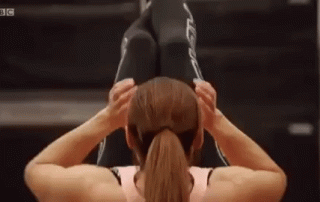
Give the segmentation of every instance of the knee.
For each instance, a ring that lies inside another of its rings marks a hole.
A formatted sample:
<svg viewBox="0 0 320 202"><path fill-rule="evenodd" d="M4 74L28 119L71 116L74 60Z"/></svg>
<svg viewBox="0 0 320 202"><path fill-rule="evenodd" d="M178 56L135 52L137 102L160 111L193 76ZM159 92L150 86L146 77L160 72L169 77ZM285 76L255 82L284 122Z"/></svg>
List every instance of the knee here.
<svg viewBox="0 0 320 202"><path fill-rule="evenodd" d="M161 33L159 36L158 41L159 46L162 47L166 47L174 45L187 46L189 46L189 42L186 35L186 29L183 27L166 25L166 26L162 28Z"/></svg>
<svg viewBox="0 0 320 202"><path fill-rule="evenodd" d="M128 41L127 43L127 47L131 47L136 48L140 46L145 47L143 48L149 51L154 49L157 45L155 40L154 40L152 36L149 32L145 32L140 30L132 34L128 37L127 36Z"/></svg>

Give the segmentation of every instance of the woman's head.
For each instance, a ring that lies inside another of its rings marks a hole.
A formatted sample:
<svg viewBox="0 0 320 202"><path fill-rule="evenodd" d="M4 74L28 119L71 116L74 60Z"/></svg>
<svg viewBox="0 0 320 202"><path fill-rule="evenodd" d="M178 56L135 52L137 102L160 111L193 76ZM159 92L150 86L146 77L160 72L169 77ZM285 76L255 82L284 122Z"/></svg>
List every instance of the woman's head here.
<svg viewBox="0 0 320 202"><path fill-rule="evenodd" d="M203 140L203 134L201 124L201 118L200 109L197 96L193 90L185 83L178 80L165 77L157 77L140 85L137 90L131 101L128 116L127 140L130 148L136 151L143 164L152 140L157 134L167 128L179 137L187 157L191 157L192 151L194 149L198 149L202 146Z"/></svg>
<svg viewBox="0 0 320 202"><path fill-rule="evenodd" d="M128 115L128 125L126 129L126 138L129 147L134 150L139 160L141 168L146 171L146 189L145 191L146 199L152 201L160 200L160 195L167 191L166 197L161 200L170 201L186 201L187 180L186 173L189 163L192 157L193 151L201 148L203 141L203 132L201 124L201 115L197 95L186 83L165 77L158 77L142 84L138 88L130 104ZM181 187L177 189L170 186ZM147 180L152 177L152 182ZM153 189L152 187L159 187Z"/></svg>

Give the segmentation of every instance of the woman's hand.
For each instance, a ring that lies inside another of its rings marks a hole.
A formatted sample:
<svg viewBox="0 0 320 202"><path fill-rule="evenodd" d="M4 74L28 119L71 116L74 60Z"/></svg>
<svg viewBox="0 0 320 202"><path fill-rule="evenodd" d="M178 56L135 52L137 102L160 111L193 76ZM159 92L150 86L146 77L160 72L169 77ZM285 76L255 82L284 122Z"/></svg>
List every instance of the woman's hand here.
<svg viewBox="0 0 320 202"><path fill-rule="evenodd" d="M195 78L194 82L196 86L195 91L198 96L199 100L199 103L201 107L202 119L203 127L209 132L211 132L219 116L223 115L222 114L217 108L217 94L215 90L211 85L211 84L205 81L196 79Z"/></svg>
<svg viewBox="0 0 320 202"><path fill-rule="evenodd" d="M109 93L109 102L107 108L106 106L106 110L109 115L109 119L111 123L115 128L116 129L123 127L127 125L128 111L128 107L131 100L138 87L134 85L136 84L135 83L133 79L125 79L115 84L112 88Z"/></svg>

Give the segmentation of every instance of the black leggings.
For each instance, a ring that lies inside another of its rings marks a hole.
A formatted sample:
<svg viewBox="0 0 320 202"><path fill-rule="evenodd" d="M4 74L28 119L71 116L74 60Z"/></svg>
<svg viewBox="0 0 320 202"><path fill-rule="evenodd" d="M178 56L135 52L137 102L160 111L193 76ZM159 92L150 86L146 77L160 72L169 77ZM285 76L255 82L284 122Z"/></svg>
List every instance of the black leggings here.
<svg viewBox="0 0 320 202"><path fill-rule="evenodd" d="M184 0L154 0L147 8L144 12L129 28L125 33L123 39L121 46L121 59L114 83L127 78L133 78L138 85L148 80L158 76L164 76L181 80L185 82L194 89L193 79L198 78L203 79L196 57L195 49L196 37L196 29L192 14ZM100 144L97 165L107 167L132 165L133 153L127 146L125 139L125 133L123 129L119 129L107 137ZM223 165L215 148L213 138L205 131L205 139L203 147L198 156L197 166L206 167L214 167Z"/></svg>

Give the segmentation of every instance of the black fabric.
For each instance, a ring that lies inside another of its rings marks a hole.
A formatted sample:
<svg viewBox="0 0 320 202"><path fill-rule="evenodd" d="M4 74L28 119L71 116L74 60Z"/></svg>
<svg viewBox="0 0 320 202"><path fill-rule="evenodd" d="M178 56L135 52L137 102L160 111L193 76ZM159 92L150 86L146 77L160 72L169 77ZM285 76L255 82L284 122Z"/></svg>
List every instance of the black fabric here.
<svg viewBox="0 0 320 202"><path fill-rule="evenodd" d="M116 77L114 83L118 83L117 82L127 78L134 78L137 85L142 83L159 75L160 70L159 67L157 69L158 51L157 44L153 36L153 32L151 28L151 9L149 8L131 25L125 33L122 40L121 49L121 60L118 69Z"/></svg>
<svg viewBox="0 0 320 202"><path fill-rule="evenodd" d="M161 75L178 79L184 81L193 87L193 78L199 78L203 79L196 57L196 44L197 38L196 29L196 25L192 15L187 5L185 0L152 0L152 26L158 41L160 56Z"/></svg>
<svg viewBox="0 0 320 202"><path fill-rule="evenodd" d="M133 78L138 85L148 80L160 75L160 70L158 66L157 67L158 61L157 53L158 55L157 43L153 37L153 33L151 27L151 8L149 7L128 29L124 34L121 46L121 55L122 57L118 69L114 83L127 78ZM115 131L106 138L105 145L100 144L100 155L97 164L100 166L110 167L131 165L133 164L132 160L133 154L131 150L127 146L125 139L125 135L124 130L120 129Z"/></svg>
<svg viewBox="0 0 320 202"><path fill-rule="evenodd" d="M118 129L120 130L117 130L111 134L106 138L105 145L103 145L103 143L100 144L98 160L97 165L105 167L124 166L133 165L133 161L132 160L133 154L131 150L128 147L126 143L125 134L124 130Z"/></svg>

